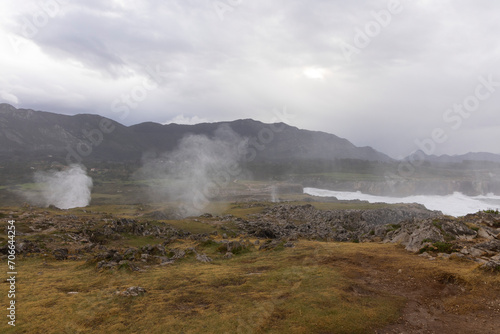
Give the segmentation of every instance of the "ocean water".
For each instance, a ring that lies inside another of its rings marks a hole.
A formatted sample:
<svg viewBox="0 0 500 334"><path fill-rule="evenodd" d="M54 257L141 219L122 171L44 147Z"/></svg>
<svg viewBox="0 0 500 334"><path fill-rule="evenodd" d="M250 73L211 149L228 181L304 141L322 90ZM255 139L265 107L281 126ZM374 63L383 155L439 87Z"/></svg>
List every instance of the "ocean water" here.
<svg viewBox="0 0 500 334"><path fill-rule="evenodd" d="M420 195L405 197L396 197L378 196L366 194L359 192L350 192L336 191L313 188L304 188L304 193L315 196L326 197L333 196L341 200L363 200L372 203L378 203L380 202L393 204L398 203L417 203L422 204L427 208L431 210L439 210L445 214L457 217L482 210L493 209L500 209L500 196L491 194L471 197L458 192L446 196L430 195Z"/></svg>

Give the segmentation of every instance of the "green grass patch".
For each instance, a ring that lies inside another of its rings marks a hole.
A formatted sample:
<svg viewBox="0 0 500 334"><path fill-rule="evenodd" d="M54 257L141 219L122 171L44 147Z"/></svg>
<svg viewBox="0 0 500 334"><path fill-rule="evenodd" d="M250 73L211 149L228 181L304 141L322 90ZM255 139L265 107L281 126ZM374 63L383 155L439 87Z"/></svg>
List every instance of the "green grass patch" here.
<svg viewBox="0 0 500 334"><path fill-rule="evenodd" d="M131 247L136 247L134 248L142 247L148 245L153 245L161 243L165 240L157 238L153 236L140 236L128 234L124 234L124 240L110 241L110 245L117 245Z"/></svg>
<svg viewBox="0 0 500 334"><path fill-rule="evenodd" d="M241 218L248 218L249 215L256 214L260 213L272 205L272 203L266 202L249 202L245 203L233 203L230 207L225 210L223 214L227 215L230 214L236 217Z"/></svg>
<svg viewBox="0 0 500 334"><path fill-rule="evenodd" d="M444 253L451 254L451 253L459 251L459 250L456 245L446 242L435 242L431 244L433 245L427 245L419 250L419 254L426 252Z"/></svg>
<svg viewBox="0 0 500 334"><path fill-rule="evenodd" d="M419 258L393 245L374 244L328 243L300 240L295 247L276 252L254 251L242 254L230 260L215 259L213 263L201 263L191 258L166 266L150 267L140 272L131 271L125 267L120 270L96 272L95 268L84 261L58 261L45 257L18 258L16 269L20 272L17 283L16 299L21 302L15 328L2 324L1 333L224 333L368 333L398 320L405 305L405 300L393 292L390 286L381 287L376 280L369 281L372 268L377 268L378 275L392 278L400 267L407 274L398 278L408 285L410 275L414 284L444 271L485 289L491 296L491 287L498 286L498 277L477 271L474 264L444 262L440 264ZM137 285L146 289L146 294L136 297L125 297L114 293ZM472 303L477 296L464 295L464 302ZM0 294L7 295L8 285L1 284ZM457 304L454 300L443 299L444 303ZM471 289L469 293L479 293L477 289ZM186 242L185 248L195 244Z"/></svg>
<svg viewBox="0 0 500 334"><path fill-rule="evenodd" d="M388 232L397 230L401 228L401 224L389 224L388 227L389 227Z"/></svg>
<svg viewBox="0 0 500 334"><path fill-rule="evenodd" d="M295 201L290 204L300 205L309 204L313 205L316 209L323 210L372 210L391 207L395 204L379 203L341 203L315 202Z"/></svg>
<svg viewBox="0 0 500 334"><path fill-rule="evenodd" d="M168 224L178 229L191 232L191 233L196 234L210 233L217 229L214 225L205 222L197 221L190 219L182 219L180 220L163 220Z"/></svg>
<svg viewBox="0 0 500 334"><path fill-rule="evenodd" d="M385 181L384 176L365 173L350 173L334 172L329 173L322 173L302 174L294 175L302 178L307 177L318 177L326 181Z"/></svg>

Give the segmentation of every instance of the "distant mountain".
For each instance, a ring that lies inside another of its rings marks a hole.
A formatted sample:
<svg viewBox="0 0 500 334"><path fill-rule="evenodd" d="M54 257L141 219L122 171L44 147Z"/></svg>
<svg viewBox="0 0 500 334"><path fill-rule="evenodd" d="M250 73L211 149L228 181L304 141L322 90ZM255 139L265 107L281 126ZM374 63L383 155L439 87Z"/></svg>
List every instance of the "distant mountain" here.
<svg viewBox="0 0 500 334"><path fill-rule="evenodd" d="M500 163L500 155L491 153L483 152L472 152L461 155L439 155L441 156L433 155L427 155L423 152L419 152L424 156L426 161L437 163L462 163L466 161L473 161L482 162L480 161Z"/></svg>
<svg viewBox="0 0 500 334"><path fill-rule="evenodd" d="M267 124L250 119L213 123L205 123L194 125L169 124L165 125L148 122L127 127L110 119L98 115L82 114L71 116L47 112L16 108L8 104L0 104L0 160L47 159L48 156L74 162L79 159L97 161L136 161L142 157L145 152L161 153L173 150L184 136L191 134L205 135L211 137L222 124L228 126L241 137L250 139L250 143L254 143L257 152L256 161L274 161L287 162L297 160L323 160L330 161L342 159L356 159L370 161L391 162L392 158L369 147L357 147L347 140L328 133L304 130L281 123Z"/></svg>
<svg viewBox="0 0 500 334"><path fill-rule="evenodd" d="M7 104L0 104L0 160L13 160L40 159L49 156L65 157L78 154L82 159L107 160L123 160L139 158L145 146L131 132L129 128L109 119L97 115L83 114L72 116L26 109L17 109ZM108 128L114 127L112 133L106 134L99 130L100 134L96 130L104 126ZM74 163L77 159L71 159Z"/></svg>
<svg viewBox="0 0 500 334"><path fill-rule="evenodd" d="M303 160L313 159L318 160L353 159L372 161L394 161L390 157L369 147L357 147L347 140L328 133L303 130L282 123L268 124L250 119L246 119L229 122L205 123L194 125L180 125L176 124L160 125L156 123L142 123L130 127L142 141L146 143L148 148L154 148L157 152L169 151L175 148L179 140L187 134L212 135L221 125L228 125L231 129L242 137L250 139L250 147L254 147L257 152L256 160L275 161L294 160L298 159Z"/></svg>

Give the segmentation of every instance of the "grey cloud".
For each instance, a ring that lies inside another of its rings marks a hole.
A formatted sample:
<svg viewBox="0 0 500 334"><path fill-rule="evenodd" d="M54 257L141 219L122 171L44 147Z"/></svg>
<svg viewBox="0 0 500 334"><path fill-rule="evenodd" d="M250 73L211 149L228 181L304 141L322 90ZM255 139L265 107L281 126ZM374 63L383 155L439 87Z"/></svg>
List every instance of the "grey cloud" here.
<svg viewBox="0 0 500 334"><path fill-rule="evenodd" d="M56 73L50 76L34 73L35 64L29 70L16 72L16 84L5 83L1 90L19 98L20 107L70 112L96 112L129 124L150 120L164 122L182 114L187 118L196 117L215 121L250 117L266 121L271 121L270 110L284 106L295 115L295 126L334 133L362 146L369 145L393 156L406 155L415 149L414 140L443 125L442 115L446 108L460 102L473 91L479 76L493 75L500 82L497 61L500 51L495 32L500 28L497 16L500 4L489 2L472 3L464 0L435 2L401 0L403 10L348 63L340 48L341 42L352 43L357 30L374 20L371 12L387 9L387 1L280 0L271 2L242 0L220 20L211 1L184 0L127 2L104 2L93 1L70 1L61 14L54 18L32 39L50 59L65 65L70 59L79 61L92 74ZM488 143L500 141L500 135L485 128L498 122L497 109L500 90L483 103L475 115L465 121L438 153L462 153L465 148L472 150L496 150ZM122 121L110 109L111 102L122 94L129 94L135 83L148 78L147 67L161 67L164 78L159 88L149 93L147 98ZM307 68L318 69L325 77L314 79L303 74ZM483 128L488 138L478 138L477 134Z"/></svg>

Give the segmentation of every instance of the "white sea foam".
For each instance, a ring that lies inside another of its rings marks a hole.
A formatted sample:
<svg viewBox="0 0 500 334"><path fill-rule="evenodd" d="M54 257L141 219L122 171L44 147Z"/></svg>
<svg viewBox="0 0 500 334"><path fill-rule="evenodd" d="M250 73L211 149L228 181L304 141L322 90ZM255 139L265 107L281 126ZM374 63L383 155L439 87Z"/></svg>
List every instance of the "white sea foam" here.
<svg viewBox="0 0 500 334"><path fill-rule="evenodd" d="M493 209L500 209L500 196L492 194L470 197L458 192L446 196L430 195L419 195L400 198L396 197L378 196L366 194L359 192L351 192L335 191L313 188L304 188L304 193L315 196L325 197L329 196L333 196L341 200L363 200L372 203L382 202L385 203L417 203L422 204L427 208L431 210L439 210L445 214L457 217L482 210Z"/></svg>

